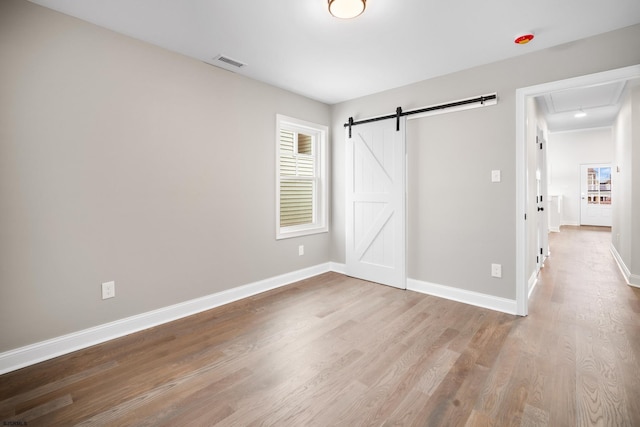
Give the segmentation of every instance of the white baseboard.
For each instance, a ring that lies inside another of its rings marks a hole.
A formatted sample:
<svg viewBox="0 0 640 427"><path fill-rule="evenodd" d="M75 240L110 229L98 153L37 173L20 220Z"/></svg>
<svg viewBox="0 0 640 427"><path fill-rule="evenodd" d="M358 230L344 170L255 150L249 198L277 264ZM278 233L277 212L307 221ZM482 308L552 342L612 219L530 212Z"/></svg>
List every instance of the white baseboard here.
<svg viewBox="0 0 640 427"><path fill-rule="evenodd" d="M537 271L534 271L530 277L528 281L528 288L529 290L528 295L528 299L529 297L530 299L534 289L538 282L538 279L539 275Z"/></svg>
<svg viewBox="0 0 640 427"><path fill-rule="evenodd" d="M515 315L517 312L516 301L508 299L480 293L442 285L411 279L407 279L407 289L418 292L451 300L493 310Z"/></svg>
<svg viewBox="0 0 640 427"><path fill-rule="evenodd" d="M556 227L549 226L549 231L552 232L560 232L560 226Z"/></svg>
<svg viewBox="0 0 640 427"><path fill-rule="evenodd" d="M613 243L610 246L610 250L619 268L627 283L629 284L629 278L631 275L630 271L626 266L621 256L615 247Z"/></svg>
<svg viewBox="0 0 640 427"><path fill-rule="evenodd" d="M82 349L155 326L195 314L254 295L299 281L320 274L340 268L340 264L332 263L326 263L299 270L195 299L122 319L101 325L8 351L0 354L0 375L5 373Z"/></svg>
<svg viewBox="0 0 640 427"><path fill-rule="evenodd" d="M0 375L9 372L120 337L195 314L270 290L330 271L345 274L346 266L341 263L329 262L315 266L252 283L206 296L122 319L4 352L0 354ZM516 301L446 286L408 279L406 289L426 294L511 314L516 314Z"/></svg>
<svg viewBox="0 0 640 427"><path fill-rule="evenodd" d="M627 284L634 287L640 287L640 275L632 274L624 262L621 256L613 244L610 245L610 250Z"/></svg>
<svg viewBox="0 0 640 427"><path fill-rule="evenodd" d="M346 274L346 264L342 263L330 262L330 271L331 271L342 274Z"/></svg>

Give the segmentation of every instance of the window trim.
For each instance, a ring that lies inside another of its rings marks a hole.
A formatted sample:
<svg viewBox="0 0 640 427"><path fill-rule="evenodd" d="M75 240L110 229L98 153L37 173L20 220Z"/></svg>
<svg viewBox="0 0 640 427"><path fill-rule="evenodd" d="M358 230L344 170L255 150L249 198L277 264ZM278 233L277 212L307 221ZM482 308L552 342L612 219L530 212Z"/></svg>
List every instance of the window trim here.
<svg viewBox="0 0 640 427"><path fill-rule="evenodd" d="M276 181L275 191L276 195L275 211L276 240L328 232L328 157L327 153L328 147L328 126L321 125L283 115L277 113L276 118L275 147ZM315 177L301 178L295 180L304 179L315 181L313 207L313 222L309 224L302 224L284 227L280 227L280 188L281 180L292 179L280 174L280 133L281 129L291 130L295 132L300 132L313 135L317 141L314 154L316 165Z"/></svg>

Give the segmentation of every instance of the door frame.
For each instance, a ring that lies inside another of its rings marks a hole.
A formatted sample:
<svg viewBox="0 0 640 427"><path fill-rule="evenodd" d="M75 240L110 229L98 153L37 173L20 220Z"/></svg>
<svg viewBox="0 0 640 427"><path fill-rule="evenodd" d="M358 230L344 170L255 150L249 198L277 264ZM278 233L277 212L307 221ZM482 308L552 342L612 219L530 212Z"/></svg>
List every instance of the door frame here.
<svg viewBox="0 0 640 427"><path fill-rule="evenodd" d="M549 250L548 245L548 214L547 167L547 141L543 130L538 126L536 126L536 139L535 143L541 147L536 147L536 175L537 187L536 202L538 210L537 237L538 244L536 250L539 251L536 267L536 276L538 275L548 255Z"/></svg>
<svg viewBox="0 0 640 427"><path fill-rule="evenodd" d="M516 191L516 307L516 314L523 316L528 315L528 279L526 269L526 256L528 244L527 235L528 224L525 218L527 203L526 197L527 189L527 168L526 131L527 99L556 91L621 81L640 77L640 65L626 67L583 76L576 77L517 89L515 102L516 106Z"/></svg>

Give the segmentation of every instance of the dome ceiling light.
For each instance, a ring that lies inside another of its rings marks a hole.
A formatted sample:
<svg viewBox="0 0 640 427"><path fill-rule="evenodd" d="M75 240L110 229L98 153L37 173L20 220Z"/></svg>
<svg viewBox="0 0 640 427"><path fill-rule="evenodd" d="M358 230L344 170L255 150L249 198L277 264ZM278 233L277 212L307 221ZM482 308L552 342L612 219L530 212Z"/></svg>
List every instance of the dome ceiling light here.
<svg viewBox="0 0 640 427"><path fill-rule="evenodd" d="M363 13L366 7L366 0L328 0L328 8L331 15L337 18L344 19L351 19L356 17Z"/></svg>

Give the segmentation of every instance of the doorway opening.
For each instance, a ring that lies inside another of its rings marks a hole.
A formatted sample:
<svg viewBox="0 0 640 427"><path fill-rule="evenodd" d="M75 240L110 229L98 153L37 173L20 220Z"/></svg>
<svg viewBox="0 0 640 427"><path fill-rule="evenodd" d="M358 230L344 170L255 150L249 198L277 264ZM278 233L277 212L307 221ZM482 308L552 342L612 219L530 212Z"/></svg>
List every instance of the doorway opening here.
<svg viewBox="0 0 640 427"><path fill-rule="evenodd" d="M542 227L549 227L531 215L532 209L536 201L534 192L536 181L535 173L531 173L529 162L535 162L528 144L531 138L527 129L528 112L534 98L549 94L573 89L594 87L614 82L629 81L637 82L640 78L640 65L636 65L619 69L522 88L516 90L516 242L516 313L525 317L528 313L528 301L531 289L530 280L536 266L531 260L532 252L531 248L535 246L540 232L545 233L549 230Z"/></svg>

